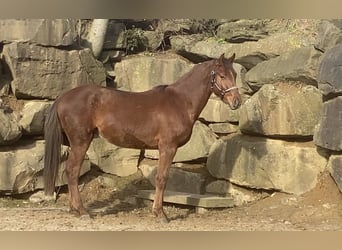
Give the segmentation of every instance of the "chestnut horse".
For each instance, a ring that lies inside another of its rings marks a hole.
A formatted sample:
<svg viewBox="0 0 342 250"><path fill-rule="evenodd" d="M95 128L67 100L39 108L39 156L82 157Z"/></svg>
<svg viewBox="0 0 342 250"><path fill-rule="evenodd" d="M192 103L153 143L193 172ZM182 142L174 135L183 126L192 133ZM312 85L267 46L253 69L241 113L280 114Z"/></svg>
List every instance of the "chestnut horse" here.
<svg viewBox="0 0 342 250"><path fill-rule="evenodd" d="M89 216L82 203L78 187L78 180L83 159L95 133L99 134L111 143L121 147L144 149L159 149L159 162L156 177L155 199L152 206L153 214L165 221L169 221L163 209L163 197L170 167L178 147L184 145L189 139L192 133L193 126L207 102L212 92L221 98L223 102L229 104L231 109L236 109L240 106L241 100L236 83L236 73L233 68L234 54L227 60L222 53L221 57L195 65L192 70L185 74L177 81L170 85L161 85L144 92L129 92L106 88L95 85L82 85L66 92L56 99L45 121L45 143L44 176L45 194L49 196L53 194L55 187L55 182L60 162L61 146L65 134L70 147L70 151L66 164L66 174L68 182L70 209L81 216Z"/></svg>

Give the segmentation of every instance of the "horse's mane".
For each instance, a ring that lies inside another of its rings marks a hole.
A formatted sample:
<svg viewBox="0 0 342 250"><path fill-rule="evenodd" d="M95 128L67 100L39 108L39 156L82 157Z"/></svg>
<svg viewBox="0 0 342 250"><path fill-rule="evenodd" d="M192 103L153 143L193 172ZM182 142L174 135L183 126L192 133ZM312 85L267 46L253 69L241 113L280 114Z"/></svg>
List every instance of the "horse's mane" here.
<svg viewBox="0 0 342 250"><path fill-rule="evenodd" d="M201 72L197 70L199 69L197 68L203 68L201 67L209 66L212 62L212 60L208 61L207 61L200 63L199 63L193 66L193 68L189 71L181 76L176 82L185 80L186 79L189 77L191 77L194 73L195 72Z"/></svg>

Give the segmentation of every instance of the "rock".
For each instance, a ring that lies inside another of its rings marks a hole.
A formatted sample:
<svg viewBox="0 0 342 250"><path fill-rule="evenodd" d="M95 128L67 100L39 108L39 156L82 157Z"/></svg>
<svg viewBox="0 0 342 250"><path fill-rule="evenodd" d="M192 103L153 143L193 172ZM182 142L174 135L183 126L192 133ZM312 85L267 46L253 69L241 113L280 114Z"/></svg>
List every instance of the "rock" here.
<svg viewBox="0 0 342 250"><path fill-rule="evenodd" d="M128 176L137 172L138 168L138 162L140 154L140 150L136 149L122 148L112 144L108 142L102 138L94 138L89 148L87 153L89 157L91 162L97 166L103 171L107 173L114 174L120 176Z"/></svg>
<svg viewBox="0 0 342 250"><path fill-rule="evenodd" d="M338 187L341 192L342 192L342 167L341 169L342 163L342 155L330 155L328 163L327 168L329 171L334 180Z"/></svg>
<svg viewBox="0 0 342 250"><path fill-rule="evenodd" d="M314 137L314 141L316 145L324 148L336 151L342 151L342 108L341 110L342 104L342 96L340 96L328 101L323 104L323 109L321 119L315 131Z"/></svg>
<svg viewBox="0 0 342 250"><path fill-rule="evenodd" d="M143 31L143 34L146 39L145 40L145 46L147 50L152 51L156 51L159 47L159 46L163 45L164 34L160 32L154 31Z"/></svg>
<svg viewBox="0 0 342 250"><path fill-rule="evenodd" d="M25 103L24 107L22 111L22 115L20 120L19 123L22 128L23 132L23 134L32 135L41 135L43 134L44 126L45 116L49 109L49 108L52 104L52 102L45 101L41 101L35 100L37 101L30 101L26 103Z"/></svg>
<svg viewBox="0 0 342 250"><path fill-rule="evenodd" d="M267 84L271 84L275 82L282 81L299 81L303 83L317 86L317 77L316 73L318 66L318 61L322 53L316 50L312 47L304 47L282 54L277 57L264 62L260 63L246 73L246 81L251 88L255 90L259 89L262 85Z"/></svg>
<svg viewBox="0 0 342 250"><path fill-rule="evenodd" d="M137 92L148 90L158 85L165 84L170 84L178 80L181 76L189 71L193 66L193 64L184 59L179 56L170 54L152 54L149 56L142 54L128 57L115 65L114 69L118 88L121 89Z"/></svg>
<svg viewBox="0 0 342 250"><path fill-rule="evenodd" d="M7 71L4 69L3 65L2 60L0 55L0 97L3 96L7 96L9 93L9 89L11 80L9 75L5 73Z"/></svg>
<svg viewBox="0 0 342 250"><path fill-rule="evenodd" d="M324 95L328 95L332 94L334 95L338 94L342 94L342 80L341 82L342 72L341 66L342 62L342 43L331 48L324 53L322 57L321 62L318 69L318 86Z"/></svg>
<svg viewBox="0 0 342 250"><path fill-rule="evenodd" d="M29 201L33 203L40 203L44 201L55 201L57 197L56 192L54 192L52 196L47 196L44 191L39 191L33 194L29 197Z"/></svg>
<svg viewBox="0 0 342 250"><path fill-rule="evenodd" d="M103 45L103 50L108 50L125 49L126 47L125 25L121 22L117 22L116 20L110 20L108 23L105 39Z"/></svg>
<svg viewBox="0 0 342 250"><path fill-rule="evenodd" d="M19 146L8 148L10 147L0 147L0 190L9 193L24 193L38 189L43 189L43 183L44 151L44 140L33 141L23 143ZM66 176L64 172L65 166L64 162L67 156L67 147L62 147L62 162L56 182L57 186L63 185L67 183ZM83 163L81 170L81 175L90 170L90 162L86 159Z"/></svg>
<svg viewBox="0 0 342 250"><path fill-rule="evenodd" d="M21 128L18 123L17 118L14 113L11 109L5 106L1 107L1 104L0 106L0 145L6 145L11 144L17 141L21 138L22 134L22 132Z"/></svg>
<svg viewBox="0 0 342 250"><path fill-rule="evenodd" d="M219 134L228 134L237 132L239 130L239 126L234 124L228 123L212 123L208 125L209 127L214 133Z"/></svg>
<svg viewBox="0 0 342 250"><path fill-rule="evenodd" d="M316 148L312 142L290 142L259 137L254 137L243 135L235 135L223 140L218 140L211 148L207 163L207 168L211 175L219 179L225 179L237 185L251 188L275 190L295 194L302 194L314 188L318 181L319 174L326 168L327 160Z"/></svg>
<svg viewBox="0 0 342 250"><path fill-rule="evenodd" d="M75 43L77 38L76 23L76 19L2 19L0 22L0 41L15 42L13 41L27 42L34 43L46 46L69 46Z"/></svg>
<svg viewBox="0 0 342 250"><path fill-rule="evenodd" d="M205 186L205 176L200 173L191 172L183 170L172 165L169 171L168 180L166 190L173 191L181 192L185 192L199 194L203 194ZM158 166L156 161L147 160L143 160L138 168L142 171L144 177L148 179L155 188L155 176L157 172L157 166Z"/></svg>
<svg viewBox="0 0 342 250"><path fill-rule="evenodd" d="M201 57L212 58L217 58L223 53L236 53L236 62L242 65L248 69L253 67L252 55L257 55L256 62L260 61L260 55L268 59L307 45L307 40L309 37L291 33L278 33L268 37L260 40L256 42L245 42L240 44L236 44L228 43L219 39L215 38L209 38L198 42L190 43L184 43L183 50L185 50L189 53L196 54Z"/></svg>
<svg viewBox="0 0 342 250"><path fill-rule="evenodd" d="M224 39L228 42L233 43L240 43L248 41L257 41L264 38L268 37L268 33L265 29L264 21L260 19L242 19L234 22L228 22L221 25L217 28L217 37Z"/></svg>
<svg viewBox="0 0 342 250"><path fill-rule="evenodd" d="M17 98L55 99L61 92L75 87L82 84L92 84L105 85L105 71L103 65L95 59L89 49L77 50L62 50L51 47L42 47L26 43L12 43L4 45L3 52L6 61L11 71L13 78L11 85L12 90Z"/></svg>
<svg viewBox="0 0 342 250"><path fill-rule="evenodd" d="M165 34L169 34L176 33L176 34L183 33L189 33L192 28L193 24L193 21L190 19L161 19L158 21L158 25L156 29L156 30Z"/></svg>
<svg viewBox="0 0 342 250"><path fill-rule="evenodd" d="M200 114L199 118L203 119L208 122L237 122L239 119L239 110L231 110L228 104L226 104L219 98L213 95L209 98L208 102Z"/></svg>
<svg viewBox="0 0 342 250"><path fill-rule="evenodd" d="M317 38L315 43L315 47L320 50L322 51L326 51L329 49L342 42L342 32L341 27L342 29L342 23L340 22L334 22L331 20L323 20L318 26L318 31Z"/></svg>
<svg viewBox="0 0 342 250"><path fill-rule="evenodd" d="M268 195L264 192L262 192L254 190L249 190L235 185L225 180L218 180L211 182L207 185L206 186L206 193L207 193L226 196L228 195L234 198L234 205L239 206L240 206L253 201L259 200L266 197Z"/></svg>
<svg viewBox="0 0 342 250"><path fill-rule="evenodd" d="M184 145L178 149L176 154L172 162L181 162L194 160L207 157L209 152L210 146L216 141L216 137L214 133L205 125L197 121L194 126L192 134L190 140ZM158 150L145 150L145 158L155 159L159 159L159 154Z"/></svg>
<svg viewBox="0 0 342 250"><path fill-rule="evenodd" d="M186 58L192 62L197 63L204 62L202 61L208 60L208 56L199 55L195 53L192 53L187 49L192 46L196 43L203 40L205 35L201 34L192 34L190 35L174 35L170 36L169 41L170 39L171 49L173 50L178 54Z"/></svg>
<svg viewBox="0 0 342 250"><path fill-rule="evenodd" d="M266 84L254 95L244 103L240 109L240 117L239 124L240 130L244 133L259 134L268 136L285 138L290 137L298 137L313 136L315 127L319 122L323 105L322 95L318 89L314 86L301 84L278 83L276 84Z"/></svg>

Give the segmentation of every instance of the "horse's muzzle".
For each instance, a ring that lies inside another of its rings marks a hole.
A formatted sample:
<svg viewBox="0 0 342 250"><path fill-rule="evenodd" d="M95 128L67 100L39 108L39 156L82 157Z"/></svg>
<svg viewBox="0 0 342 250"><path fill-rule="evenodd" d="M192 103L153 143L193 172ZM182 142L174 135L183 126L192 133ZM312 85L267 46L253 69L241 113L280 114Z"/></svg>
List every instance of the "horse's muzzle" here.
<svg viewBox="0 0 342 250"><path fill-rule="evenodd" d="M234 110L238 109L240 107L241 103L241 102L240 98L234 98L232 103L231 104L231 109Z"/></svg>

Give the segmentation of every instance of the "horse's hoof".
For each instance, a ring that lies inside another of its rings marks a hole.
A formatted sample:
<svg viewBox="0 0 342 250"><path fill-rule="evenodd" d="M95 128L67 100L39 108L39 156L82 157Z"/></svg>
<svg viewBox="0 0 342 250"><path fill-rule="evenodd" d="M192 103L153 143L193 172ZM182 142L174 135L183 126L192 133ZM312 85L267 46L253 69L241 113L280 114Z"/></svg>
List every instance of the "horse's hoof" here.
<svg viewBox="0 0 342 250"><path fill-rule="evenodd" d="M163 224L167 224L171 221L166 217L162 217L160 220L161 223Z"/></svg>

